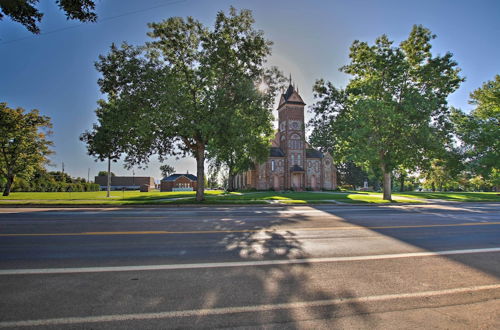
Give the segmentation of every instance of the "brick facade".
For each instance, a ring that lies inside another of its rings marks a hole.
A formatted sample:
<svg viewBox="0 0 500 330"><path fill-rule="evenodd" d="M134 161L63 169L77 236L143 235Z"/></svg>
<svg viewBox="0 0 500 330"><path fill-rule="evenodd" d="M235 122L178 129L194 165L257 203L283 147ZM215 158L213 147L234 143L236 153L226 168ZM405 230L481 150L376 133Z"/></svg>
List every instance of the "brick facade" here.
<svg viewBox="0 0 500 330"><path fill-rule="evenodd" d="M188 190L189 189L195 191L197 187L197 183L195 175L188 175L174 174L161 180L160 191L162 192L169 191L173 191L175 188Z"/></svg>
<svg viewBox="0 0 500 330"><path fill-rule="evenodd" d="M291 84L281 97L278 109L278 130L272 143L269 158L263 163L254 165L256 169L239 174L235 177L234 188L239 189L255 188L259 190L266 190L270 189L279 190L303 190L307 189L316 190L332 190L337 188L336 169L331 156L327 153L322 153L310 147L305 139L304 109L305 103Z"/></svg>
<svg viewBox="0 0 500 330"><path fill-rule="evenodd" d="M139 177L133 176L135 177L127 176L111 176L111 187L113 190L120 189L139 189L141 186L146 185L155 188L154 177ZM94 182L100 185L102 190L107 187L107 176L95 176Z"/></svg>

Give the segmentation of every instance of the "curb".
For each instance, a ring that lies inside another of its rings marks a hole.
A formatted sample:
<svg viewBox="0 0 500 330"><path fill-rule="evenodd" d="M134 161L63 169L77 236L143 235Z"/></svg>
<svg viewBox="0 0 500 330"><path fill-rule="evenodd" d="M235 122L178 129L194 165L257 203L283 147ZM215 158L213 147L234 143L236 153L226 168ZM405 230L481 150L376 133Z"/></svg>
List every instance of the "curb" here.
<svg viewBox="0 0 500 330"><path fill-rule="evenodd" d="M262 204L191 204L165 204L133 205L121 205L99 204L1 204L0 209L5 208L125 208L198 208L205 207L209 208L220 207L282 207L305 206L334 206L338 207L361 206L369 207L374 206L378 207L389 206L423 205L445 205L449 202L439 202L435 203L431 202L424 203L418 202L413 203L409 202L405 203L346 203L342 204L332 203L310 203L290 204L284 203ZM484 201L479 202L454 202L453 205L464 205L478 203L486 204L485 203L500 204L500 202Z"/></svg>

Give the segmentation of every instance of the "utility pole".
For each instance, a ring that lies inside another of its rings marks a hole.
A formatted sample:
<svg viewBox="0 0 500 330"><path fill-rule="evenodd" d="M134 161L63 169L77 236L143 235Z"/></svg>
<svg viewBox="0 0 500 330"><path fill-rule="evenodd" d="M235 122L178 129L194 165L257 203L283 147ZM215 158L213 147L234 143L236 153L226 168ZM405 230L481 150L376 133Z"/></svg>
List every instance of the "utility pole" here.
<svg viewBox="0 0 500 330"><path fill-rule="evenodd" d="M107 181L107 196L109 199L110 195L111 177L111 159L112 158L108 157L108 171L107 176L108 174Z"/></svg>
<svg viewBox="0 0 500 330"><path fill-rule="evenodd" d="M88 176L87 181L89 184L90 180L90 168L88 168Z"/></svg>
<svg viewBox="0 0 500 330"><path fill-rule="evenodd" d="M64 162L62 162L62 173L64 177Z"/></svg>

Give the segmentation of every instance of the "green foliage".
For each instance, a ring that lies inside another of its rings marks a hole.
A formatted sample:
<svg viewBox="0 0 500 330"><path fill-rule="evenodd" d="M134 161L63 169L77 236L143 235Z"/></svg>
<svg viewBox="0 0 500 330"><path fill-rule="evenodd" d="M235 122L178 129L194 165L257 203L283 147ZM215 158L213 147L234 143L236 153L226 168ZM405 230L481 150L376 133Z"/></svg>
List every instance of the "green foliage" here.
<svg viewBox="0 0 500 330"><path fill-rule="evenodd" d="M108 174L108 172L106 171L99 171L98 174L98 176L107 176ZM112 172L111 171L111 176L115 176L116 175Z"/></svg>
<svg viewBox="0 0 500 330"><path fill-rule="evenodd" d="M243 86L242 95L247 95L246 98L257 100L252 104L246 104L242 107L233 109L234 113L226 123L225 133L215 137L214 143L209 146L208 151L208 155L211 160L211 165L214 169L227 168L228 176L228 185L227 189L230 191L234 190L233 183L235 175L248 170L257 163L261 163L266 160L269 155L270 140L273 134L272 122L273 118L270 109L280 88L285 85L286 81L283 75L276 68L272 68L263 72L263 77L256 90L254 83Z"/></svg>
<svg viewBox="0 0 500 330"><path fill-rule="evenodd" d="M52 152L49 148L54 144L47 139L47 135L51 133L49 129L52 127L49 117L39 115L38 110L33 110L27 113L21 108L14 109L7 107L7 103L0 103L0 174L5 180L4 197L9 195L11 186L16 176L29 179L37 170L42 168L44 164L48 163L48 157Z"/></svg>
<svg viewBox="0 0 500 330"><path fill-rule="evenodd" d="M452 188L457 186L457 176L448 170L447 166L445 161L438 159L434 159L431 163L431 165L425 175L424 187L433 191L439 191L452 190Z"/></svg>
<svg viewBox="0 0 500 330"><path fill-rule="evenodd" d="M120 158L123 151L121 147L122 146L122 142L126 137L126 130L129 126L126 126L126 119L122 117L120 113L116 111L117 107L116 101L112 100L107 102L103 100L98 101L99 108L95 111L99 123L93 125L93 130L84 132L80 137L80 140L86 143L88 154L95 157L98 160L103 161L107 159L115 162Z"/></svg>
<svg viewBox="0 0 500 330"><path fill-rule="evenodd" d="M350 186L349 190L350 189L354 189L357 187L363 187L365 180L368 180L368 175L362 168L358 166L352 161L349 161L345 163L340 163L336 165L338 172L338 180L340 185L345 186Z"/></svg>
<svg viewBox="0 0 500 330"><path fill-rule="evenodd" d="M111 161L116 162L121 156L123 152L123 141L130 135L127 135L134 132L130 130L130 125L126 125L132 119L124 117L124 114L117 111L118 107L114 93L110 93L108 102L101 100L97 101L99 106L96 112L98 123L93 125L92 131L86 131L80 136L80 140L86 143L87 149L87 153L92 156L101 161L108 160L108 171L112 176L111 169ZM107 194L109 198L110 192L111 178L108 175Z"/></svg>
<svg viewBox="0 0 500 330"><path fill-rule="evenodd" d="M249 134L255 134L264 141L271 126L271 116L268 106L276 89L272 84L266 93L257 91L257 86L267 75L263 65L272 44L263 38L263 32L253 29L254 22L250 11L231 8L228 15L223 12L218 12L213 30L205 27L191 16L186 19L175 17L156 23L149 24L151 31L147 34L154 40L136 48L125 43L119 48L113 45L107 56L100 56L96 66L102 77L98 82L102 92L107 95L107 101L100 100L98 112L99 123L92 132L86 132L81 138L89 145L89 154L100 157L113 152L126 154L125 161L128 166L147 164L151 155L157 154L161 162L168 156L194 156L197 162L197 200L204 200L204 159L219 159L222 164L235 145L235 141L247 141ZM240 129L233 129L237 122Z"/></svg>
<svg viewBox="0 0 500 330"><path fill-rule="evenodd" d="M36 22L41 22L44 14L39 11L35 6L40 0L0 0L0 20L2 20L5 15L10 17L14 21L22 24L29 31L35 34L39 34L41 32ZM57 0L56 2L60 9L64 11L67 18L84 22L94 22L97 20L97 16L94 11L95 7L95 4L93 0Z"/></svg>
<svg viewBox="0 0 500 330"><path fill-rule="evenodd" d="M493 80L484 83L482 87L474 91L470 95L471 99L469 103L475 105L476 107L473 112L474 116L481 119L486 120L490 120L494 121L498 124L500 121L500 75L497 74Z"/></svg>
<svg viewBox="0 0 500 330"><path fill-rule="evenodd" d="M477 107L469 114L466 114L460 110L454 108L452 118L458 136L463 143L463 153L469 171L485 179L485 185L496 186L500 188L500 182L498 178L498 174L500 170L500 75L496 75L494 80L484 83L482 87L474 91L471 95L470 103Z"/></svg>
<svg viewBox="0 0 500 330"><path fill-rule="evenodd" d="M211 189L215 189L221 186L219 183L219 181L218 177L219 173L215 171L212 171L207 177L207 187Z"/></svg>
<svg viewBox="0 0 500 330"><path fill-rule="evenodd" d="M384 199L391 199L391 172L401 166L410 170L425 166L429 159L446 151L445 145L450 143L450 132L449 111L446 100L447 96L457 89L463 79L458 75L459 70L450 53L440 56L432 56L430 42L435 36L427 29L421 26L414 26L408 38L395 47L392 42L384 35L376 39L375 44L371 46L366 42L354 41L350 50L350 63L340 69L344 72L353 76L344 90L336 88L332 83L318 80L313 88L316 101L311 110L316 116L311 122L314 129L312 136L314 145L326 145L332 150L333 156L341 161L352 160L357 164L373 169L379 168L384 176Z"/></svg>
<svg viewBox="0 0 500 330"><path fill-rule="evenodd" d="M339 189L344 190L354 190L355 187L351 184L341 184L340 186L339 184Z"/></svg>
<svg viewBox="0 0 500 330"><path fill-rule="evenodd" d="M21 178L17 178L14 182L12 189L13 192L82 192L99 191L101 187L97 184L93 183L72 183L49 181L50 182L41 183L30 181L25 180Z"/></svg>
<svg viewBox="0 0 500 330"><path fill-rule="evenodd" d="M487 183L482 176L479 175L474 177L469 180L470 183L473 187L475 191L479 191L484 190L487 184Z"/></svg>
<svg viewBox="0 0 500 330"><path fill-rule="evenodd" d="M173 166L166 164L160 166L160 169L162 177L166 177L176 172Z"/></svg>
<svg viewBox="0 0 500 330"><path fill-rule="evenodd" d="M18 192L65 192L70 191L75 192L96 191L100 191L100 186L97 184L86 182L85 178L73 178L66 173L58 172L48 172L42 168L36 170L36 172L28 179L20 177L15 178L12 186L11 191ZM0 180L0 187L5 187L6 180Z"/></svg>
<svg viewBox="0 0 500 330"><path fill-rule="evenodd" d="M67 173L66 173L59 171L52 171L47 173L46 171L42 170L36 172L34 176L35 179L39 177L40 176L47 176L52 177L54 181L61 182L71 183L74 182L81 182L82 179L85 183L85 179L80 178L76 179L74 179Z"/></svg>

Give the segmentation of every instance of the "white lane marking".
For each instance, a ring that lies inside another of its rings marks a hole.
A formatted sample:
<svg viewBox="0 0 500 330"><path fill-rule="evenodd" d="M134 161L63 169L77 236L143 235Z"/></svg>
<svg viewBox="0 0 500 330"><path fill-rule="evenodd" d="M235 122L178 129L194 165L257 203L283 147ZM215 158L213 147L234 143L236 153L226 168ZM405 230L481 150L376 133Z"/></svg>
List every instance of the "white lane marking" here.
<svg viewBox="0 0 500 330"><path fill-rule="evenodd" d="M171 270L194 269L219 268L259 266L297 264L322 263L337 262L359 261L389 259L420 257L483 253L494 252L500 252L500 247L494 248L472 249L428 252L421 252L358 256L336 257L312 258L277 260L261 260L249 261L227 262L201 263L181 264L146 265L124 266L94 267L62 268L30 269L8 269L0 270L0 275L17 275L40 274L55 274L78 273L109 272L138 271Z"/></svg>
<svg viewBox="0 0 500 330"><path fill-rule="evenodd" d="M255 305L232 307L171 311L151 313L123 314L61 318L29 320L0 322L0 328L11 328L41 326L49 326L71 324L141 320L164 319L186 317L194 317L255 312L263 312L284 309L317 307L328 306L338 304L361 303L365 303L399 299L417 298L474 292L479 291L500 289L500 284L465 287L440 290L409 293L405 293L356 297L341 298L299 302Z"/></svg>

